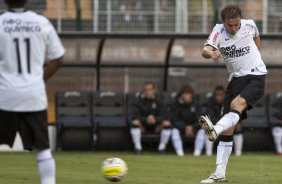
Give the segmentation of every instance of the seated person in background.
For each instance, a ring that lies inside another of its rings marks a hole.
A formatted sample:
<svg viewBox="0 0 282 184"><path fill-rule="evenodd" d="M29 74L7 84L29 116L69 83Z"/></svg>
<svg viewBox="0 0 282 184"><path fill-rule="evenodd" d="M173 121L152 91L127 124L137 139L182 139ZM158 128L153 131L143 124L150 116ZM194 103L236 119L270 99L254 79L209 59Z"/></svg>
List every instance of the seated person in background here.
<svg viewBox="0 0 282 184"><path fill-rule="evenodd" d="M277 155L282 156L282 109L279 109L280 112L276 114L276 118L277 118L275 122L274 121L274 126L272 130L272 133L274 141L276 147L276 151ZM279 104L280 102L282 107L282 102L280 99Z"/></svg>
<svg viewBox="0 0 282 184"><path fill-rule="evenodd" d="M180 90L176 98L176 102L175 103L171 108L171 113L174 127L172 131L172 142L178 156L184 156L182 138L181 140L180 134L184 134L186 137L190 138L194 138L194 136L198 126L198 110L197 106L193 101L193 96L194 92L192 87L188 84L185 84Z"/></svg>
<svg viewBox="0 0 282 184"><path fill-rule="evenodd" d="M161 99L156 93L155 89L155 85L151 82L146 82L143 86L143 92L138 98L134 105L130 111L131 130L130 131L134 145L136 154L140 154L142 150L141 139L141 133L160 133L160 143L158 149L160 153L164 153L166 147L171 135L171 123L167 115L166 108Z"/></svg>

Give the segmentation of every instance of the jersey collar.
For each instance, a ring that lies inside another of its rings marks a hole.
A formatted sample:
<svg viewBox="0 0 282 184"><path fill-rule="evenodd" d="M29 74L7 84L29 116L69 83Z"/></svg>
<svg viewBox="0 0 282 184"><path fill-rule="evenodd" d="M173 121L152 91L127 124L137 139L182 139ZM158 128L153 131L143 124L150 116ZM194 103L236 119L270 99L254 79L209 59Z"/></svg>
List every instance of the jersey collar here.
<svg viewBox="0 0 282 184"><path fill-rule="evenodd" d="M25 12L28 11L24 8L12 8L7 10L10 12L19 13Z"/></svg>

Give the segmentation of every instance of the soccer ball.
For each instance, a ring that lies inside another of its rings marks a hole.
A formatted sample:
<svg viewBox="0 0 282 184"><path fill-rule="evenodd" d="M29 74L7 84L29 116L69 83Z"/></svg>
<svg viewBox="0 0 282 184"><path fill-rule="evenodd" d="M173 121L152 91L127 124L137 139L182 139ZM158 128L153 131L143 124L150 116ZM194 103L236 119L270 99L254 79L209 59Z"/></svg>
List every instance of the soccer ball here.
<svg viewBox="0 0 282 184"><path fill-rule="evenodd" d="M104 160L101 167L103 176L108 180L112 182L117 182L122 180L124 176L127 172L128 168L127 169L127 165L122 159L118 158L109 158L105 160Z"/></svg>

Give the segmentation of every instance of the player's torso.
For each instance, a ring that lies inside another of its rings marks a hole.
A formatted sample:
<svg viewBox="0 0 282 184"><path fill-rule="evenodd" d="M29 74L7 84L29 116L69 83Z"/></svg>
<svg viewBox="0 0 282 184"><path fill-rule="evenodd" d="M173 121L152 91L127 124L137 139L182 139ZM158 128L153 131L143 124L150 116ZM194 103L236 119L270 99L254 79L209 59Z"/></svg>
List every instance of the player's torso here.
<svg viewBox="0 0 282 184"><path fill-rule="evenodd" d="M0 17L0 94L2 98L0 100L0 109L11 111L36 111L45 109L47 105L45 86L43 79L43 68L45 57L48 26L46 27L48 20L37 14L29 11L25 12L5 12Z"/></svg>
<svg viewBox="0 0 282 184"><path fill-rule="evenodd" d="M222 24L219 28L218 36L217 40L218 48L222 54L226 63L227 68L232 77L238 77L248 75L262 75L267 73L266 67L262 60L261 55L253 39L259 34L257 28L252 20L247 20L241 19L241 27L235 35L230 35L226 30Z"/></svg>
<svg viewBox="0 0 282 184"><path fill-rule="evenodd" d="M12 85L13 88L18 87L24 87L37 81L42 80L44 59L45 50L46 50L45 42L44 23L40 17L36 14L31 12L13 13L7 12L0 16L0 37L1 41L0 46L1 47L0 52L0 83L6 82L6 85Z"/></svg>
<svg viewBox="0 0 282 184"><path fill-rule="evenodd" d="M252 25L249 24L244 22L245 23L242 23L241 27L235 35L231 35L223 28L219 37L219 48L224 57L224 58L226 62L230 62L235 61L239 59L244 59L245 56L250 55L259 54L258 50L255 44L253 39L255 35L253 29Z"/></svg>
<svg viewBox="0 0 282 184"><path fill-rule="evenodd" d="M140 110L142 115L146 116L151 114L155 115L159 115L160 114L161 106L160 102L159 101L158 97L157 97L153 99L140 98L139 103Z"/></svg>

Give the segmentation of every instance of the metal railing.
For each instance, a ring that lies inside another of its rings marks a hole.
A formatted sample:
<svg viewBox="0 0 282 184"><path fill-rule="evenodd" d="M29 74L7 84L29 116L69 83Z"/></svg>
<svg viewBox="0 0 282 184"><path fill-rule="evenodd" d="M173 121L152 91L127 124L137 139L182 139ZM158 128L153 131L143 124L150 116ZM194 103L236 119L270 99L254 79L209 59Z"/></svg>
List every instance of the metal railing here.
<svg viewBox="0 0 282 184"><path fill-rule="evenodd" d="M66 32L80 32L103 33L137 33L160 34L165 33L176 34L199 33L207 34L211 30L215 23L220 22L219 13L221 8L228 4L238 4L242 9L244 18L250 18L255 20L260 31L264 34L282 34L282 1L278 0L29 0L28 8L36 11L48 17L52 21L59 33ZM0 9L4 11L5 7L3 1L0 1Z"/></svg>

